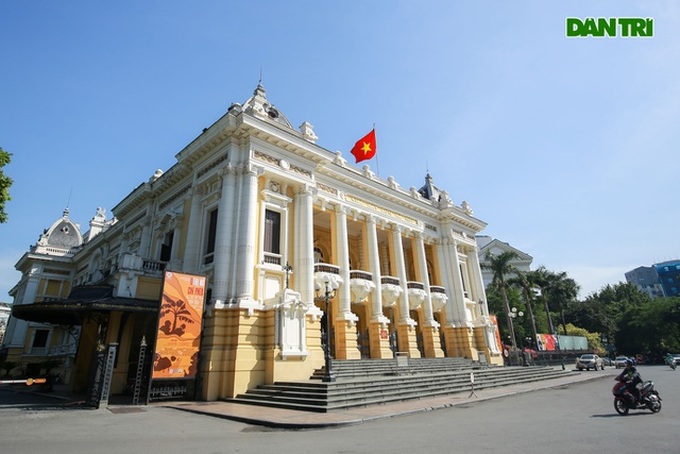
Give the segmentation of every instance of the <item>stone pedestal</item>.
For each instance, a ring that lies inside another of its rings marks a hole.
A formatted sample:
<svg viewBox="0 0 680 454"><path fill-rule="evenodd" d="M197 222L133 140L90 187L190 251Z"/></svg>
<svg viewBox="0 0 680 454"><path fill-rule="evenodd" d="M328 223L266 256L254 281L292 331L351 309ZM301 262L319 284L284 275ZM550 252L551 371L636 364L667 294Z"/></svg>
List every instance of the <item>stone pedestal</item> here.
<svg viewBox="0 0 680 454"><path fill-rule="evenodd" d="M407 352L410 358L420 358L421 356L417 343L417 337L416 326L410 323L398 324L398 352Z"/></svg>
<svg viewBox="0 0 680 454"><path fill-rule="evenodd" d="M464 327L454 327L449 325L441 327L444 333L446 348L447 353L449 357L459 357L472 358L473 356L472 348L473 344L473 332L472 328Z"/></svg>
<svg viewBox="0 0 680 454"><path fill-rule="evenodd" d="M370 355L371 359L388 359L394 356L390 348L388 326L382 322L369 322Z"/></svg>
<svg viewBox="0 0 680 454"><path fill-rule="evenodd" d="M343 360L354 359L361 359L361 353L358 347L357 340L356 324L350 320L339 319L335 321L334 329L335 337L335 358Z"/></svg>
<svg viewBox="0 0 680 454"><path fill-rule="evenodd" d="M444 357L444 353L441 347L439 332L439 328L432 326L427 326L422 328L422 334L425 357L432 358L439 358Z"/></svg>

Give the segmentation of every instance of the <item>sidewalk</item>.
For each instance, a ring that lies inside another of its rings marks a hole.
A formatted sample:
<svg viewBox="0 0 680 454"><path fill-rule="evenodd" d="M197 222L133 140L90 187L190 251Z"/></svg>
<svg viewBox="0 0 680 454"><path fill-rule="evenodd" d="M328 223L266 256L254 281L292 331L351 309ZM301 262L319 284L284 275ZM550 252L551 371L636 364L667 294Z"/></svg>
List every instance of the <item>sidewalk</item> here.
<svg viewBox="0 0 680 454"><path fill-rule="evenodd" d="M547 389L615 376L606 370L590 372L571 372L560 378L493 388L446 395L439 397L426 398L322 413L299 411L227 402L159 402L150 405L172 408L184 411L232 420L252 424L276 428L297 429L319 428L359 424L369 421L389 418L446 408L544 389Z"/></svg>

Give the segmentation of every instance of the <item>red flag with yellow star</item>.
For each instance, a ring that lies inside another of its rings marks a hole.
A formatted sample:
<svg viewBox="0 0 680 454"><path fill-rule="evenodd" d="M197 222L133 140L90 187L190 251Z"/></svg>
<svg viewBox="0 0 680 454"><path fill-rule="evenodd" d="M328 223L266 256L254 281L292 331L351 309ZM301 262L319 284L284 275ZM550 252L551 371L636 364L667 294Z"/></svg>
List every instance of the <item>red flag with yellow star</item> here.
<svg viewBox="0 0 680 454"><path fill-rule="evenodd" d="M355 144L351 151L351 153L356 157L356 163L373 158L376 153L377 149L376 139L375 134L375 129L372 129L371 131L358 141Z"/></svg>

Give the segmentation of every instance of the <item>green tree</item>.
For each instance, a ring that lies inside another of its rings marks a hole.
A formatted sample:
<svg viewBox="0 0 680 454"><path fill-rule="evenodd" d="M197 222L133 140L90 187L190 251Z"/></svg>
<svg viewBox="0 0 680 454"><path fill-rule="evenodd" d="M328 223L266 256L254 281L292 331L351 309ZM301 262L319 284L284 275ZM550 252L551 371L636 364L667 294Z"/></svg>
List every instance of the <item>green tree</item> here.
<svg viewBox="0 0 680 454"><path fill-rule="evenodd" d="M536 282L537 276L535 272L527 272L517 271L516 276L508 280L508 283L518 288L521 292L525 302L528 313L532 336L533 345L537 346L538 344L536 317L533 306L535 294Z"/></svg>
<svg viewBox="0 0 680 454"><path fill-rule="evenodd" d="M569 278L566 272L559 272L557 273L553 273L548 291L552 301L556 302L560 317L564 335L567 335L567 329L565 317L565 307L570 303L576 300L580 287L573 279Z"/></svg>
<svg viewBox="0 0 680 454"><path fill-rule="evenodd" d="M547 270L543 265L536 270L534 272L533 280L536 287L540 292L540 299L544 306L546 316L548 332L555 335L555 331L550 310L549 300L549 288L552 281L552 271Z"/></svg>
<svg viewBox="0 0 680 454"><path fill-rule="evenodd" d="M486 263L482 264L482 267L493 272L492 285L498 289L501 294L503 303L503 309L506 317L507 325L512 347L513 349L517 348L513 324L510 315L507 292L508 285L506 281L508 276L516 273L516 268L509 262L518 257L516 253L512 251L505 251L497 255L493 255L490 251L485 255Z"/></svg>
<svg viewBox="0 0 680 454"><path fill-rule="evenodd" d="M489 284L486 290L487 299L490 312L496 314L498 318L499 329L501 338L504 344L511 345L509 328L506 317L502 292L494 284ZM506 295L509 308L515 307L520 311L524 311L524 304L519 289L509 285L506 290ZM522 339L526 336L530 336L530 330L523 327L524 319L529 317L518 317L513 320L513 326L517 340Z"/></svg>
<svg viewBox="0 0 680 454"><path fill-rule="evenodd" d="M639 353L654 357L659 357L666 353L680 351L680 298L649 298L645 304L629 304L618 323L618 335L616 339L616 346L618 350L628 355Z"/></svg>
<svg viewBox="0 0 680 454"><path fill-rule="evenodd" d="M536 286L540 289L541 299L544 305L550 333L556 334L557 332L553 323L552 311L559 315L564 334L566 335L566 318L565 311L569 304L576 300L580 286L573 279L569 278L566 272L555 272L548 270L542 266L534 272L533 280Z"/></svg>
<svg viewBox="0 0 680 454"><path fill-rule="evenodd" d="M641 351L636 339L630 337L634 331L633 324L638 323L637 319L643 316L639 309L651 303L652 299L646 294L640 291L633 283L619 283L615 285L606 285L599 292L595 292L589 295L582 301L578 301L570 303L566 310L570 320L576 325L589 331L602 333L610 344L615 344L618 351L624 354L630 354ZM625 333L620 333L621 329L625 329Z"/></svg>
<svg viewBox="0 0 680 454"><path fill-rule="evenodd" d="M7 220L7 215L5 211L5 203L11 199L9 189L13 183L12 179L4 174L3 169L4 166L10 163L12 155L8 152L4 151L0 146L0 223L5 223Z"/></svg>

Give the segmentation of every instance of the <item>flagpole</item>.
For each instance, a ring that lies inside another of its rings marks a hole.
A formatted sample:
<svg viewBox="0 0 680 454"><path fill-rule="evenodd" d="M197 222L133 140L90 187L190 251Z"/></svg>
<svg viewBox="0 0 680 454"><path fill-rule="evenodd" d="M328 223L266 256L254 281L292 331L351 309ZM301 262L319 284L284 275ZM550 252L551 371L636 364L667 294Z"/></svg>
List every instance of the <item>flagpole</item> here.
<svg viewBox="0 0 680 454"><path fill-rule="evenodd" d="M378 153L376 151L375 155L376 163L376 169L378 178L380 178L379 163L378 157ZM375 132L375 122L373 125L373 129ZM376 139L376 145L377 143L377 137Z"/></svg>

